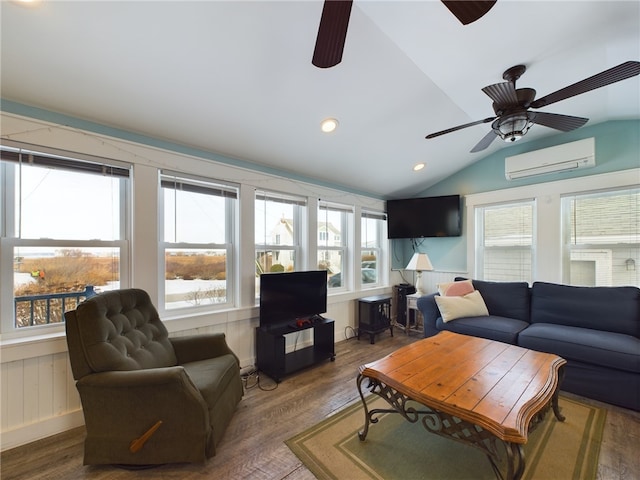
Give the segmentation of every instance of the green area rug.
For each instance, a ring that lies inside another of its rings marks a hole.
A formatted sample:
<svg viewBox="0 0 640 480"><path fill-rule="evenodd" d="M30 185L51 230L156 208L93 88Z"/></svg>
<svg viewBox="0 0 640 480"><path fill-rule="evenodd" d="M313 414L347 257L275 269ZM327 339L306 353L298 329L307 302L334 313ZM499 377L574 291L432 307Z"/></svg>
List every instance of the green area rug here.
<svg viewBox="0 0 640 480"><path fill-rule="evenodd" d="M410 423L398 414L383 414L378 423L370 425L366 441L359 441L357 433L364 425L364 411L360 400L285 442L288 446L314 475L320 479L354 480L359 479L409 480L414 479L496 479L495 475L485 454L474 448L429 432L419 423ZM530 435L524 450L526 466L523 478L545 480L596 479L599 452L606 415L606 410L560 396L560 408L567 421L558 422L552 411L548 412L545 419ZM370 408L388 408L386 402L371 394L367 399Z"/></svg>

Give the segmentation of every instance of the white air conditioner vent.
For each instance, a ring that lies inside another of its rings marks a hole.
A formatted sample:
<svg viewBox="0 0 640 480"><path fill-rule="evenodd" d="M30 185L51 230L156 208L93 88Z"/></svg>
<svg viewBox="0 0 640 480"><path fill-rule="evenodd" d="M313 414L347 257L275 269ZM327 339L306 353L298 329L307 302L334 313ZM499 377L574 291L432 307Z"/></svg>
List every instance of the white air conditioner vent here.
<svg viewBox="0 0 640 480"><path fill-rule="evenodd" d="M595 166L595 142L593 138L581 140L505 158L505 175L508 180L577 169Z"/></svg>

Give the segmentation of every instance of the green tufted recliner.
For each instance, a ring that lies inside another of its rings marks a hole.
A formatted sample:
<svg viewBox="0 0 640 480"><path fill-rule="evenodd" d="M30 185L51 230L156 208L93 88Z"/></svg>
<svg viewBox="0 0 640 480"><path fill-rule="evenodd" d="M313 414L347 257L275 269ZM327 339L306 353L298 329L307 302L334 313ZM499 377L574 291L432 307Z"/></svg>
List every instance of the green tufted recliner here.
<svg viewBox="0 0 640 480"><path fill-rule="evenodd" d="M81 399L87 432L85 441L84 464L146 465L185 462L202 462L215 455L215 449L243 394L238 358L228 347L223 333L170 338L148 294L141 289L125 289L102 293L79 304L76 310L66 312L66 335L72 370Z"/></svg>

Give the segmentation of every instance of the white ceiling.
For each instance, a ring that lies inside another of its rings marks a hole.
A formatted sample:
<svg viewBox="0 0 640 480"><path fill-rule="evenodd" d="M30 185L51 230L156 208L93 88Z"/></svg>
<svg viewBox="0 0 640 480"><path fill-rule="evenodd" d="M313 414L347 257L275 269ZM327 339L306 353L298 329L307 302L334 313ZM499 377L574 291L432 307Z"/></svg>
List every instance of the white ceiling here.
<svg viewBox="0 0 640 480"><path fill-rule="evenodd" d="M492 116L491 101L480 88L501 81L504 69L523 63L528 69L517 85L535 88L539 97L628 60L640 60L640 1L528 1L500 0L483 18L465 27L438 1L354 1L342 64L330 69L319 69L310 64L323 1L106 1L43 1L34 9L6 1L1 2L1 96L8 100L247 161L386 198L414 195L454 172L506 146L498 139L484 152L472 154L468 152L491 129L486 123L427 141L426 134ZM634 78L545 107L541 111L588 117L590 126L611 119L640 119L640 76ZM319 124L326 116L339 118L340 128L332 134L321 134ZM522 141L558 134L555 130L535 125ZM411 166L424 161L427 167L416 174Z"/></svg>

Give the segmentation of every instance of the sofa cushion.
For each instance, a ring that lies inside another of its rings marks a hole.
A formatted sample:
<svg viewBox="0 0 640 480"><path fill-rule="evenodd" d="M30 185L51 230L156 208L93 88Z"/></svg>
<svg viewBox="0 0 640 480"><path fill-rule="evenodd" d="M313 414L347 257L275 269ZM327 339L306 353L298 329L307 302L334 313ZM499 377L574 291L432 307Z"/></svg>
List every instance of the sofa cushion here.
<svg viewBox="0 0 640 480"><path fill-rule="evenodd" d="M444 322L448 322L463 317L488 316L488 311L479 291L474 291L464 296L436 296L435 300Z"/></svg>
<svg viewBox="0 0 640 480"><path fill-rule="evenodd" d="M630 335L640 338L640 289L633 287L581 287L540 282L535 282L532 287L531 294L532 309L531 322L571 326ZM485 299L490 312L489 302Z"/></svg>
<svg viewBox="0 0 640 480"><path fill-rule="evenodd" d="M475 289L480 292L484 300L490 315L516 319L528 322L530 321L530 289L527 282L493 282L474 280L472 282Z"/></svg>
<svg viewBox="0 0 640 480"><path fill-rule="evenodd" d="M640 374L640 339L629 335L585 328L554 324L534 323L518 335L518 345L530 349L556 354L566 359Z"/></svg>
<svg viewBox="0 0 640 480"><path fill-rule="evenodd" d="M446 323L440 317L436 321L436 326L438 330L447 330L457 333L479 337L511 344L516 344L517 339L520 332L530 325L526 322L519 320L492 315L480 317L466 317L457 319Z"/></svg>

